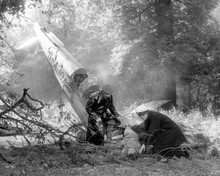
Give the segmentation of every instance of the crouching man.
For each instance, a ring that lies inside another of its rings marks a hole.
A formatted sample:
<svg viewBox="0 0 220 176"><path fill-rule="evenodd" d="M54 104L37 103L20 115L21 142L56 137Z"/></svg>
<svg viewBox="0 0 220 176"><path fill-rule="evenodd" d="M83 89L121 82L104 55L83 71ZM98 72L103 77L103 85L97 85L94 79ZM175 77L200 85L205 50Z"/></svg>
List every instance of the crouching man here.
<svg viewBox="0 0 220 176"><path fill-rule="evenodd" d="M119 124L120 126L120 120L117 118L120 116L116 109L114 105L112 93L113 91L112 87L108 84L102 86L102 90L97 86L93 86L86 91L84 93L83 97L87 100L86 105L86 111L87 111L89 115L88 122L88 127L87 138L90 143L92 143L98 145L101 143L112 140L112 135L114 128L116 128ZM99 126L97 125L97 121L100 117L102 124L103 127L102 134L99 130ZM101 138L101 136L105 136L103 140L99 142L96 142L98 138L93 136L96 135L97 137L97 133L99 138ZM90 140L88 139L94 138L94 140ZM95 91L92 90L95 89Z"/></svg>
<svg viewBox="0 0 220 176"><path fill-rule="evenodd" d="M175 156L179 157L183 156L187 158L189 158L189 154L185 151L179 148L180 149L176 148L181 145L183 143L187 141L179 126L167 116L158 112L140 109L137 109L136 111L139 117L144 120L145 130L146 132L149 136L145 141L139 152L141 153L145 150L147 149L147 152L154 154L159 154L163 156L171 156L169 157Z"/></svg>

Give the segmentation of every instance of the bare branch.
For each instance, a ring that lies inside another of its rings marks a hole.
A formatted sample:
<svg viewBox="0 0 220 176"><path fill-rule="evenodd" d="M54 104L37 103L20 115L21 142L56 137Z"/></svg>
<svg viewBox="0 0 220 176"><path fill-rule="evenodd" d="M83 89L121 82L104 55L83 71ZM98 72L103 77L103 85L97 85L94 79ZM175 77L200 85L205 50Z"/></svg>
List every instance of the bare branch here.
<svg viewBox="0 0 220 176"><path fill-rule="evenodd" d="M141 11L140 12L138 15L139 19L139 22L142 23L141 20L142 22L141 17L143 13L144 13L151 8L154 4L154 2L151 2L148 6Z"/></svg>
<svg viewBox="0 0 220 176"><path fill-rule="evenodd" d="M20 120L15 118L10 117L6 115L5 115L1 117L3 119L13 121L20 124L29 129L32 130L29 126Z"/></svg>
<svg viewBox="0 0 220 176"><path fill-rule="evenodd" d="M35 101L39 103L40 103L41 107L37 108L33 108L31 109L30 107L31 111L33 109L33 111L37 111L43 109L44 107L44 103L39 100L33 98L27 93L26 95L33 101Z"/></svg>
<svg viewBox="0 0 220 176"><path fill-rule="evenodd" d="M23 93L22 97L11 106L0 96L0 100L7 106L7 109L0 113L0 118L14 122L17 124L20 124L25 127L29 130L32 131L32 125L33 125L40 129L41 128L45 130L45 132L51 134L51 136L58 138L60 143L61 143L65 135L75 138L76 138L76 136L70 133L70 130L74 128L80 128L80 126L81 125L72 123L69 128L65 131L62 131L55 127L54 127L47 123L41 118L35 115L34 116L26 112L19 108L18 110L14 108L18 108L20 104L25 104L31 111L31 112L35 111L40 110L44 107L44 103L39 100L36 99L31 97L28 93L29 88L25 88L24 90L23 88ZM30 98L30 100L40 103L41 107L37 108L35 108L28 102L27 98ZM11 112L18 117L15 118L11 117L10 117L5 114ZM27 138L26 140L27 142L30 146L30 140L29 142ZM21 134L25 137L22 131L23 130L20 130ZM18 125L17 128L19 129Z"/></svg>
<svg viewBox="0 0 220 176"><path fill-rule="evenodd" d="M24 100L23 101L23 96L15 103L13 103L15 104L10 107L1 96L0 99L7 107L8 108L4 111L0 113L0 118L4 115L8 113L20 105Z"/></svg>
<svg viewBox="0 0 220 176"><path fill-rule="evenodd" d="M30 88L26 89L27 88L23 89L23 94L21 98L15 103L13 103L15 104L11 106L7 105L7 104L3 99L1 96L0 99L8 108L4 111L0 113L0 117L1 117L11 111L12 111L22 103L24 103L29 109L33 111L37 111L42 109L44 108L44 104L39 100L32 98L27 92L29 89ZM26 98L27 95L32 101L35 101L41 104L41 107L37 108L32 107Z"/></svg>
<svg viewBox="0 0 220 176"><path fill-rule="evenodd" d="M0 39L4 41L9 47L13 52L15 54L16 53L14 48L9 44L7 40L6 40L1 36L0 35Z"/></svg>

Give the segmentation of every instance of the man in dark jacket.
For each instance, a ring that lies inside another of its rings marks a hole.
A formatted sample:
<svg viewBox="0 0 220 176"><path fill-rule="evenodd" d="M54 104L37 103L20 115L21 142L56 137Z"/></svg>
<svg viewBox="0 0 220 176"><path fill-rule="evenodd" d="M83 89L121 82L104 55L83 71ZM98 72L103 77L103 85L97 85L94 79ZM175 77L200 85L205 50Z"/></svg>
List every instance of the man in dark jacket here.
<svg viewBox="0 0 220 176"><path fill-rule="evenodd" d="M137 112L138 116L140 117L144 120L145 130L149 135L149 138L146 139L145 144L147 146L152 146L151 151L154 155L156 153L169 156L169 154L173 153L176 147L180 146L183 143L187 141L179 126L167 116L158 112L148 110L148 111L141 112ZM185 153L181 153L180 151L180 155L188 155Z"/></svg>
<svg viewBox="0 0 220 176"><path fill-rule="evenodd" d="M114 105L113 100L112 93L113 91L110 85L107 84L102 87L102 90L96 92L91 95L87 98L86 109L89 115L89 123L94 125L95 124L97 119L100 118L103 126L103 130L104 140L111 140L114 126L116 126L120 125L120 121L118 119L119 115ZM95 122L94 120L95 118Z"/></svg>
<svg viewBox="0 0 220 176"><path fill-rule="evenodd" d="M89 115L88 119L88 123L86 135L86 141L87 141L93 144L98 145L102 145L104 142L104 137L102 133L101 133L97 124L97 120L99 117L94 113L95 114L88 113ZM87 102L85 106L87 111L87 105L89 102L90 104L93 99L95 95L97 95L100 90L100 86L98 85L92 85L86 90L84 92L82 96L85 101L86 102Z"/></svg>

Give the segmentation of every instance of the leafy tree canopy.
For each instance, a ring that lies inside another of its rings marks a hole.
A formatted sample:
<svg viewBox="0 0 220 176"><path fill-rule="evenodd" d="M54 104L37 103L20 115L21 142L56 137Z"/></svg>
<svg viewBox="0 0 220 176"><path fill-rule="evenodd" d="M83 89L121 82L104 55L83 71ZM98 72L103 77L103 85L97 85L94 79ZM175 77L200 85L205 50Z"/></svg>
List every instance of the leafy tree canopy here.
<svg viewBox="0 0 220 176"><path fill-rule="evenodd" d="M184 82L195 85L200 84L207 86L207 76L214 77L218 74L218 70L214 65L218 63L219 31L219 27L211 13L218 5L218 0L212 0L208 1L202 0L185 1L181 0L176 1L170 0L151 0L147 1L141 0L134 1L116 0L106 0L102 1L86 0L78 0L74 1L68 0L43 1L41 5L37 3L41 1L27 1L35 5L37 12L34 16L27 16L31 19L26 25L26 30L32 28L28 28L28 24L35 22L39 22L42 27L46 27L57 35L66 45L71 54L90 70L103 77L107 80L110 74L114 74L120 90L125 90L118 93L120 99L136 97L155 99L152 92L158 93L168 82L169 75L163 73L164 66L174 64L173 68L176 73L177 78ZM164 12L162 20L158 17ZM24 12L24 5L19 12ZM169 8L162 8L167 4ZM168 23L160 23L165 20Z"/></svg>

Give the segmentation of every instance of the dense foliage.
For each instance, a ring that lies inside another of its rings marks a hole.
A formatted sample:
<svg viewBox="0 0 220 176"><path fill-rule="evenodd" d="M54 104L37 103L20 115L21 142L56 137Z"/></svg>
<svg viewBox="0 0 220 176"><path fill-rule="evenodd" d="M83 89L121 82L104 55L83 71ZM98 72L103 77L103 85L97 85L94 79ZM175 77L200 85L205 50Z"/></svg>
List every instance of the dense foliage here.
<svg viewBox="0 0 220 176"><path fill-rule="evenodd" d="M110 81L116 85L118 104L129 104L134 101L142 101L162 99L177 99L178 104L187 107L199 107L205 110L210 104L214 109L218 109L218 103L217 82L214 86L212 82L217 79L218 69L212 69L218 64L219 28L218 24L210 13L218 6L218 1L154 1L125 1L121 0L109 1L53 1L47 7L50 15L47 19L50 27L67 45L67 49L86 67L100 77L103 82ZM110 65L112 69L108 69ZM114 76L112 79L112 72Z"/></svg>
<svg viewBox="0 0 220 176"><path fill-rule="evenodd" d="M167 87L167 84L172 84L169 77L176 76L175 80L180 82L176 86L184 84L190 87L189 92L194 91L199 87L207 85L200 82L204 77L204 73L211 61L216 60L217 50L219 43L219 38L218 36L219 28L217 23L210 14L212 10L217 6L217 1L169 1L130 1L121 4L122 12L121 20L123 18L122 39L118 44L113 53L113 62L118 64L118 68L121 68L122 79L128 80L123 87L128 87L126 90L127 95L138 94L142 97L151 99L164 98L162 90ZM202 94L208 90L203 87L199 94L197 99L191 95L188 103L189 107L194 103L204 102L204 97ZM134 81L139 86L132 86ZM210 73L208 70L206 80ZM181 96L182 92L176 92ZM206 106L210 101L206 101ZM191 84L195 85L192 89ZM200 85L197 83L198 78ZM146 96L142 96L145 92ZM178 100L182 101L182 97ZM142 95L139 94L141 91ZM135 89L130 88L135 87Z"/></svg>
<svg viewBox="0 0 220 176"><path fill-rule="evenodd" d="M1 26L2 32L2 51L1 61L6 69L2 72L1 83L5 88L15 85L18 89L22 84L30 86L34 84L37 88L32 88L35 96L44 97L44 90L50 90L56 83L55 79L51 73L49 66L42 62L40 58L45 56L39 51L39 47L27 48L24 53L20 51L15 51L15 46L21 43L24 40L18 34L27 38L33 35L32 22L38 22L43 27L47 28L54 33L64 42L66 47L74 57L80 61L88 70L96 74L100 79L101 83L106 82L111 82L115 87L115 98L117 106L121 108L135 101L139 102L162 99L171 99L177 102L178 106L187 108L198 107L202 110L206 110L210 106L216 113L219 108L219 95L218 91L219 81L219 53L218 49L219 45L219 24L213 16L213 11L218 5L218 0L204 1L206 0L195 1L149 0L151 1L137 0L128 1L120 0L105 0L101 1L83 0L78 0L74 1L68 0L57 0L49 1L29 1L25 6L24 1L6 1L2 1L4 9L0 13L6 19L10 19L10 26L4 25L5 23ZM31 75L39 80L39 84L27 83L32 82ZM35 65L40 65L40 67L29 70ZM62 91L56 89L55 96ZM49 76L42 79L42 74L46 74ZM16 35L12 35L14 30L16 30ZM50 86L46 83L50 80ZM53 97L52 90L50 96ZM29 2L28 9L26 8Z"/></svg>

